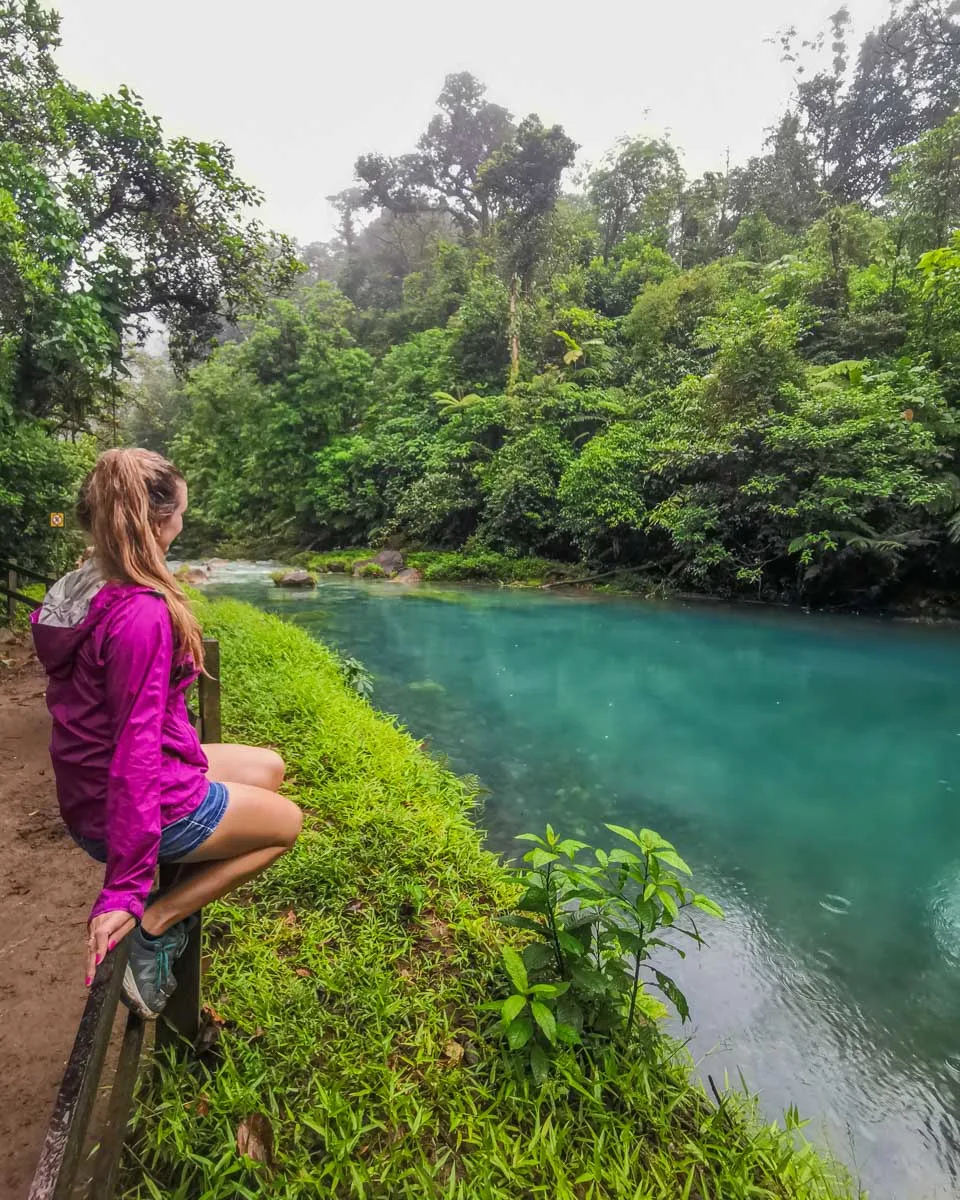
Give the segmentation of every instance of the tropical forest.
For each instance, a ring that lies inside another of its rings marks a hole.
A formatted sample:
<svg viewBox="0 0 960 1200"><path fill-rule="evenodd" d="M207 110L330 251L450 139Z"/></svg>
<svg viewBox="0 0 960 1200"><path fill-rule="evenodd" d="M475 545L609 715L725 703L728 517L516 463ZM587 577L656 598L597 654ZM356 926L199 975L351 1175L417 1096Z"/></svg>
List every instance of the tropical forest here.
<svg viewBox="0 0 960 1200"><path fill-rule="evenodd" d="M225 739L278 749L306 823L296 847L264 876L204 911L204 1043L194 1058L156 1051L157 1071L140 1073L117 1187L130 1200L234 1200L242 1196L473 1200L918 1199L955 1194L958 1166L956 1004L960 966L955 619L960 615L960 1L898 0L866 31L841 6L820 27L760 26L750 53L774 56L790 86L785 104L757 95L767 133L739 160L718 142L710 170L691 170L679 136L611 126L606 151L587 157L556 111L531 112L476 73L437 61L433 107L400 147L358 143L352 172L317 208L318 241L270 227L266 196L215 128L175 134L131 84L102 94L73 83L61 65L61 18L39 0L0 0L0 551L22 593L0 651L0 689L15 682L25 601L81 562L86 540L73 511L80 483L105 449L142 446L174 462L190 493L172 564L207 635L220 640ZM589 47L585 30L570 34L569 72Z"/></svg>

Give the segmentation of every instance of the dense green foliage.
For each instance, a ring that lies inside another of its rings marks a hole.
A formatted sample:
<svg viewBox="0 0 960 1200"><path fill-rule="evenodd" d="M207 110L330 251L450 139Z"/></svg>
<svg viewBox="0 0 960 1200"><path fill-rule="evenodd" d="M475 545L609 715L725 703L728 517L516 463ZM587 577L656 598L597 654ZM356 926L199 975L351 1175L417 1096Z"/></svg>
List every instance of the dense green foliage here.
<svg viewBox="0 0 960 1200"><path fill-rule="evenodd" d="M665 140L623 139L572 194L559 185L573 153L562 132L530 117L516 124L469 75L448 78L434 120L411 154L392 159L368 154L357 162L361 186L336 198L343 218L340 241L307 251L313 279L193 374L172 451L195 484L195 546L336 548L377 544L585 563L579 574L634 567L643 585L829 604L912 603L921 592L956 599L960 559L952 544L960 501L956 406L960 399L960 116L956 115L960 22L944 7L906 0L850 61L843 13L833 21L830 66L800 75L795 100L761 155L743 166L689 181L674 148ZM323 353L307 333L324 312ZM378 211L360 230L358 212Z"/></svg>
<svg viewBox="0 0 960 1200"><path fill-rule="evenodd" d="M572 186L573 142L534 114L517 120L468 73L447 77L431 122L407 155L362 154L353 187L332 198L342 221L335 241L301 248L303 279L295 286L288 251L242 215L256 194L236 177L222 145L167 139L132 92L96 99L64 82L51 59L58 22L31 0L0 3L0 57L8 66L0 93L0 437L1 499L15 552L48 562L28 495L61 496L73 486L78 456L62 439L83 432L169 451L193 485L185 550L265 554L384 545L463 554L457 562L534 558L564 561L580 576L629 571L638 586L847 605L955 602L960 584L960 451L955 413L960 394L960 17L948 0L894 0L888 19L853 52L843 9L814 45L783 34L784 57L797 63L796 93L758 156L692 180L667 139L623 138ZM123 349L145 335L148 319L162 319L171 336L168 362Z"/></svg>
<svg viewBox="0 0 960 1200"><path fill-rule="evenodd" d="M544 835L520 834L518 840L534 843L517 874L523 890L515 911L500 920L533 936L521 952L509 945L502 952L512 991L506 999L485 1004L499 1018L493 1032L503 1035L510 1051L521 1056L536 1081L543 1082L549 1072L551 1055L563 1046L595 1046L613 1041L628 1054L635 1045L648 1052L654 1023L665 1009L650 993L661 992L684 1021L689 1017L688 1002L678 984L651 956L669 950L684 957L686 950L673 935L678 934L700 946L704 944L695 920L701 913L720 918L723 914L717 903L687 887L681 877L692 873L673 845L651 830L606 826L625 842L608 851L557 835L549 824Z"/></svg>
<svg viewBox="0 0 960 1200"><path fill-rule="evenodd" d="M286 239L270 236L246 214L261 201L258 193L235 175L231 152L222 144L167 137L136 94L123 87L116 95L94 96L62 79L52 55L59 42L59 18L34 0L0 0L0 513L6 549L26 560L57 566L57 546L38 536L37 526L52 506L63 510L76 492L78 455L64 440L99 426L119 435L127 350L163 323L174 362L181 368L203 356L228 321L258 308L265 296L287 287L297 271Z"/></svg>
<svg viewBox="0 0 960 1200"><path fill-rule="evenodd" d="M848 1195L814 1153L774 1126L757 1125L734 1095L718 1108L692 1080L681 1048L655 1038L644 1055L608 1048L591 1059L563 1050L542 1090L525 1080L492 1039L482 1002L509 993L500 953L510 934L496 919L520 895L468 819L471 789L420 750L414 740L355 695L331 654L298 629L239 604L197 601L206 630L221 640L225 731L232 740L277 745L289 764L290 788L306 811L305 831L295 849L245 891L208 911L210 961L205 983L220 1039L205 1061L183 1060L144 1080L127 1154L123 1193L130 1200L233 1200L237 1197L389 1196L393 1200L454 1196L493 1200L539 1195L565 1200L616 1200L637 1194L670 1200L685 1194L736 1200L788 1197L809 1200ZM240 1129L259 1135L242 1142L265 1162L236 1152Z"/></svg>

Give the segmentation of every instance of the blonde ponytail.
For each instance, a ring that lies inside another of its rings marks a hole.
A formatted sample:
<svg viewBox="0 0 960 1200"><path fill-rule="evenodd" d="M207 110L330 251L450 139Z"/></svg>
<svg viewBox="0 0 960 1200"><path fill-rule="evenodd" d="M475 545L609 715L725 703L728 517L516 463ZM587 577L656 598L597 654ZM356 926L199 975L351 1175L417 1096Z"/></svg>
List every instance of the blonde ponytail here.
<svg viewBox="0 0 960 1200"><path fill-rule="evenodd" d="M190 656L196 669L203 669L202 635L198 623L183 592L169 570L156 534L161 524L177 510L179 486L185 480L175 466L157 453L141 449L114 449L102 453L84 483L76 511L81 524L92 537L94 555L104 578L145 586L163 594L170 614L177 656Z"/></svg>

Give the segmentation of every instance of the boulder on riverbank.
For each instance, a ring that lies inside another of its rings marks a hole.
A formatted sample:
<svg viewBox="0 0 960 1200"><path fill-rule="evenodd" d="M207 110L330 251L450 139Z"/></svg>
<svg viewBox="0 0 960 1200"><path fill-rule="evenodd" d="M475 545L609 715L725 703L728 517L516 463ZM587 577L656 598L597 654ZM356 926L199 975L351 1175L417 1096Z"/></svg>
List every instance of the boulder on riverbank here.
<svg viewBox="0 0 960 1200"><path fill-rule="evenodd" d="M373 577L374 571L365 572L364 568L373 566L379 567L383 575L391 579L405 569L405 563L402 553L395 550L385 550L370 558L353 563L352 573L356 576L368 575Z"/></svg>
<svg viewBox="0 0 960 1200"><path fill-rule="evenodd" d="M390 577L389 582L396 584L415 585L423 582L424 575L420 570L413 568L404 568L391 578Z"/></svg>
<svg viewBox="0 0 960 1200"><path fill-rule="evenodd" d="M178 569L175 574L177 581L191 587L199 587L209 583L210 577L208 569L204 566L190 566L185 564Z"/></svg>
<svg viewBox="0 0 960 1200"><path fill-rule="evenodd" d="M279 587L290 588L316 588L317 580L313 574L305 570L299 569L283 572L277 572L272 576L274 584Z"/></svg>

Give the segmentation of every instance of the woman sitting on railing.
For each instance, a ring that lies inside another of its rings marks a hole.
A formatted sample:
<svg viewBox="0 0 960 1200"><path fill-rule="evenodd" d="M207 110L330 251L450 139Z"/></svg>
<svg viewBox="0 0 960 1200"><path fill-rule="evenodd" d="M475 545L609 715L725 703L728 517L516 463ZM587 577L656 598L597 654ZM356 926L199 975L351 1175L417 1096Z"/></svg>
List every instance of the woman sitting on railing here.
<svg viewBox="0 0 960 1200"><path fill-rule="evenodd" d="M201 746L187 714L184 694L203 668L201 628L166 565L165 556L181 530L188 497L185 481L173 465L154 452L134 449L109 451L100 457L82 489L77 514L93 540L93 558L51 587L42 608L32 615L36 651L49 676L47 701L53 720L51 749L61 814L75 842L106 867L104 886L93 907L88 926L86 981L90 985L98 963L127 935L131 935L122 993L128 1006L148 1019L158 1016L177 984L171 967L187 945L191 914L264 870L295 843L302 823L300 808L277 793L285 771L282 759L271 750L237 745ZM168 893L151 895L157 862L195 864Z"/></svg>

